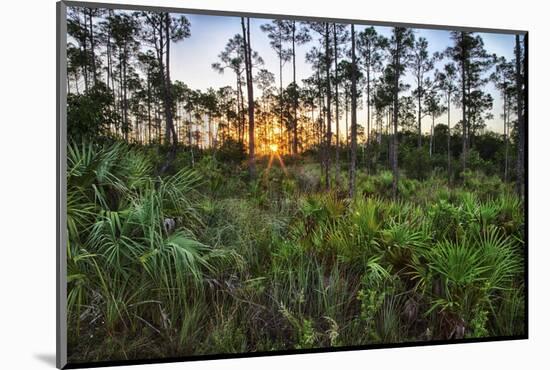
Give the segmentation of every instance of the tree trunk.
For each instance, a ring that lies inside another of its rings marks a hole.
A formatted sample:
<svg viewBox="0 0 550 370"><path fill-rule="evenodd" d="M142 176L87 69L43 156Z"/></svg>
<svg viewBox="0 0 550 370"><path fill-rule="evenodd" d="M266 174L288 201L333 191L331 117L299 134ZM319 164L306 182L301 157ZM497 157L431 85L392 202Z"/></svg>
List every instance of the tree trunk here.
<svg viewBox="0 0 550 370"><path fill-rule="evenodd" d="M170 145L171 141L171 132L168 121L168 117L169 113L171 116L171 109L168 108L168 91L167 82L166 84L167 78L165 73L164 75L163 85L164 89L164 101L166 118L165 129L165 143L166 145ZM164 35L162 30L161 28L160 37L160 42L162 46L164 43Z"/></svg>
<svg viewBox="0 0 550 370"><path fill-rule="evenodd" d="M367 148L366 153L366 169L368 173L369 167L368 157L369 151L370 139L371 129L370 125L371 121L370 104L370 65L367 65L366 69L367 91L367 98L366 102L367 108L367 140L366 144Z"/></svg>
<svg viewBox="0 0 550 370"><path fill-rule="evenodd" d="M281 36L281 30L279 27L279 40L280 44L279 53L279 104L280 113L279 111L280 133L280 137L281 145L283 142L284 135L283 108L283 85L282 78L283 60L283 56Z"/></svg>
<svg viewBox="0 0 550 370"><path fill-rule="evenodd" d="M250 18L247 18L247 24L245 27L244 17L241 17L241 22L243 33L246 74L247 83L248 103L249 129L249 171L250 179L254 179L256 175L255 162L255 148L254 125L254 104L253 87L252 72L251 57L250 34Z"/></svg>
<svg viewBox="0 0 550 370"><path fill-rule="evenodd" d="M148 144L151 144L151 129L152 125L151 108L151 89L150 74L148 70L147 77L147 102L148 122Z"/></svg>
<svg viewBox="0 0 550 370"><path fill-rule="evenodd" d="M422 146L422 133L421 129L422 125L422 110L421 106L422 90L422 80L421 76L420 71L417 71L418 75L417 79L418 93L418 148L420 149Z"/></svg>
<svg viewBox="0 0 550 370"><path fill-rule="evenodd" d="M113 53L111 43L111 29L109 26L107 37L107 81L106 85L112 89L113 93L115 92L115 81L113 67ZM117 107L116 106L116 99L113 102L113 108L116 112ZM109 16L113 16L113 10L109 10ZM116 117L115 119L115 133L116 131Z"/></svg>
<svg viewBox="0 0 550 370"><path fill-rule="evenodd" d="M172 107L173 103L172 98L171 82L170 73L170 26L171 18L169 14L166 14L165 22L166 40L166 87L165 85L166 93L168 110L167 111L167 121L171 133L172 147L175 151L175 147L177 144L177 134L174 127Z"/></svg>
<svg viewBox="0 0 550 370"><path fill-rule="evenodd" d="M348 91L349 90L345 89L345 121L346 139L346 143L347 157L348 161L350 159L349 152L350 147L349 136L348 117L349 106L348 103Z"/></svg>
<svg viewBox="0 0 550 370"><path fill-rule="evenodd" d="M241 77L239 75L239 85L240 105L240 110L239 114L240 118L240 125L241 123L239 138L240 142L244 144L244 135L246 123L245 121L244 102L244 96Z"/></svg>
<svg viewBox="0 0 550 370"><path fill-rule="evenodd" d="M298 101L298 97L297 95L298 91L296 83L296 61L295 44L295 40L296 22L292 20L292 49L293 71L293 84L295 91L294 90L293 109L293 153L296 154L298 153L298 144L297 129L298 117L297 113Z"/></svg>
<svg viewBox="0 0 550 370"><path fill-rule="evenodd" d="M320 185L323 181L323 175L325 168L325 148L324 135L325 131L324 114L324 102L322 85L321 76L321 68L320 63L317 70L318 91L319 89L318 96L319 111L318 122L318 144L319 150L320 172Z"/></svg>
<svg viewBox="0 0 550 370"><path fill-rule="evenodd" d="M447 144L447 149L448 171L448 180L450 184L452 178L451 165L451 130L450 115L451 93L448 93L447 97L447 101L448 123Z"/></svg>
<svg viewBox="0 0 550 370"><path fill-rule="evenodd" d="M161 77L163 79L164 91L164 100L166 120L166 131L169 136L166 142L171 145L166 159L161 169L160 174L165 173L175 158L177 147L177 136L175 130L173 121L171 89L170 70L170 26L171 18L169 14L165 12L164 26L164 30L166 37L166 52L165 59L166 57L165 67L163 66L162 59L162 52L161 53L160 63ZM163 32L161 23L160 27L161 43L160 49L162 50L162 34ZM166 69L166 73L164 74L164 68Z"/></svg>
<svg viewBox="0 0 550 370"><path fill-rule="evenodd" d="M432 123L430 131L430 142L429 153L429 157L431 158L433 153L434 139L434 127L435 117L436 116L432 115Z"/></svg>
<svg viewBox="0 0 550 370"><path fill-rule="evenodd" d="M127 83L127 52L128 51L124 50L124 61L122 66L123 70L123 75L122 73L123 82L122 80L123 86L123 109L124 117L123 115L124 123L124 133L125 141L128 142L128 136L130 127L128 117L128 101L127 92L128 88Z"/></svg>
<svg viewBox="0 0 550 370"><path fill-rule="evenodd" d="M471 96L471 91L470 70L469 63L467 63L467 71L466 75L467 79L467 85L466 96L468 97L467 102L467 133L466 131L467 142L466 140L467 152L472 146L472 140L471 123L472 111L471 102L469 101Z"/></svg>
<svg viewBox="0 0 550 370"><path fill-rule="evenodd" d="M209 148L212 148L213 143L212 138L212 130L211 113L209 112L207 112L208 128L208 140Z"/></svg>
<svg viewBox="0 0 550 370"><path fill-rule="evenodd" d="M351 153L349 179L349 194L350 198L353 198L355 194L356 162L357 150L357 93L356 89L357 69L357 65L355 51L355 31L354 24L351 24L351 47L352 65L351 88Z"/></svg>
<svg viewBox="0 0 550 370"><path fill-rule="evenodd" d="M466 111L466 73L465 69L466 59L466 53L464 47L464 33L461 33L462 52L461 63L461 80L462 94L461 98L462 110L462 122L463 130L462 134L463 138L462 149L462 162L463 172L465 172L467 167L467 127L468 127Z"/></svg>
<svg viewBox="0 0 550 370"><path fill-rule="evenodd" d="M194 153L192 137L192 130L193 126L192 121L192 115L190 110L188 113L189 124L187 125L189 126L188 131L188 141L190 149L191 159L191 164L193 168L194 166Z"/></svg>
<svg viewBox="0 0 550 370"><path fill-rule="evenodd" d="M523 90L523 82L521 67L521 57L522 57L520 41L520 36L516 35L515 39L516 69L516 84L517 106L518 128L518 144L517 169L516 190L519 197L523 199L524 193L524 153L525 131L525 124L523 106L523 101L524 97ZM526 36L524 36L524 43L526 39ZM523 53L526 53L525 49Z"/></svg>
<svg viewBox="0 0 550 370"><path fill-rule="evenodd" d="M161 133L160 120L160 116L158 104L155 108L155 116L156 130L158 141L159 145L161 141Z"/></svg>
<svg viewBox="0 0 550 370"><path fill-rule="evenodd" d="M390 131L391 121L391 111L392 107L388 106L387 112L386 123L386 128L387 148L388 146L387 153L388 153L387 157L387 161L388 169L392 169L393 162L392 160L393 156L392 147L392 138L390 135L391 129Z"/></svg>
<svg viewBox="0 0 550 370"><path fill-rule="evenodd" d="M237 125L237 140L241 142L242 143L243 142L241 138L241 128L244 127L244 118L241 113L243 108L242 105L242 93L241 80L239 75L237 73L237 85L236 96L237 112L238 120L239 118Z"/></svg>
<svg viewBox="0 0 550 370"><path fill-rule="evenodd" d="M313 143L315 143L315 134L316 136L315 130L315 126L314 124L315 120L314 113L315 111L314 106L314 102L312 102L311 107L311 115L312 131L314 132L310 133L313 135ZM311 140L309 134L307 134L308 142L307 144L309 145Z"/></svg>
<svg viewBox="0 0 550 370"><path fill-rule="evenodd" d="M325 22L325 66L326 70L327 106L327 122L325 162L325 185L326 189L330 189L330 155L332 134L331 123L331 95L330 72L330 64L329 24Z"/></svg>
<svg viewBox="0 0 550 370"><path fill-rule="evenodd" d="M393 103L393 114L392 118L393 122L393 131L392 154L392 169L393 173L392 190L393 198L397 199L399 175L398 170L398 110L399 83L400 61L400 56L401 48L400 41L399 37L396 37L396 44L395 55L394 70Z"/></svg>
<svg viewBox="0 0 550 370"><path fill-rule="evenodd" d="M340 135L339 122L339 104L338 81L338 73L337 69L338 57L338 46L337 35L336 24L333 24L334 40L334 55L335 77L335 109L336 131L336 143L335 166L335 179L337 186L340 182L339 175L340 170L339 163L340 140L339 133Z"/></svg>
<svg viewBox="0 0 550 370"><path fill-rule="evenodd" d="M90 37L91 54L92 58L92 70L94 85L97 83L97 69L96 65L95 46L93 24L92 9L89 9L89 13L90 33L89 37Z"/></svg>
<svg viewBox="0 0 550 370"><path fill-rule="evenodd" d="M89 91L88 90L89 85L88 78L88 60L87 62L88 54L86 36L84 36L82 40L81 47L81 52L83 51L85 58L85 62L83 68L83 73L85 85L85 92ZM80 15L79 13L78 18L78 25L80 29L82 27ZM82 13L84 16L84 22L86 25L86 15L84 11Z"/></svg>
<svg viewBox="0 0 550 370"><path fill-rule="evenodd" d="M502 117L504 122L504 182L508 182L508 120L508 114L507 116L508 110L508 97L506 91L504 93L504 108Z"/></svg>

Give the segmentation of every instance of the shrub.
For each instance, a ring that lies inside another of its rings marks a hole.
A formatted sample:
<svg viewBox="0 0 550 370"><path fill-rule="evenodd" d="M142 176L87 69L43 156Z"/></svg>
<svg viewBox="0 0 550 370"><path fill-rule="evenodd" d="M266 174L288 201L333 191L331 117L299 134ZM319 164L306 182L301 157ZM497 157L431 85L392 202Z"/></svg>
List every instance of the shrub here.
<svg viewBox="0 0 550 370"><path fill-rule="evenodd" d="M429 249L423 249L420 258L416 258L412 265L414 270L413 276L422 292L431 296L431 306L428 311L436 313L439 329L444 338L471 336L486 336L488 328L488 311L494 306L495 298L501 292L506 291L521 271L521 261L518 253L514 250L512 240L502 234L496 228L490 228L479 236L472 235L457 242L445 241L438 242L435 246Z"/></svg>
<svg viewBox="0 0 550 370"><path fill-rule="evenodd" d="M423 147L421 148L411 148L406 151L404 155L402 166L406 172L407 176L414 179L421 180L426 179L432 170L431 159L427 150Z"/></svg>
<svg viewBox="0 0 550 370"><path fill-rule="evenodd" d="M225 163L236 164L240 163L246 159L247 155L246 149L244 143L235 140L231 138L226 138L222 145L217 148L215 152L215 155L218 160Z"/></svg>

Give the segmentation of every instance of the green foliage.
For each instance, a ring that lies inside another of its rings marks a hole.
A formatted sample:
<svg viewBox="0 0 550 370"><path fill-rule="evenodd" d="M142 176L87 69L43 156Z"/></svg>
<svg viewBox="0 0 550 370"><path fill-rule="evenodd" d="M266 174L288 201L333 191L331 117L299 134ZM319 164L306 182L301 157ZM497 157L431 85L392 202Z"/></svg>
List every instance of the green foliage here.
<svg viewBox="0 0 550 370"><path fill-rule="evenodd" d="M521 320L517 318L523 318L525 314L525 296L523 286L518 286L504 291L501 295L496 298L496 303L493 307L489 320L491 322L494 334L504 336L513 336L524 335L526 329Z"/></svg>
<svg viewBox="0 0 550 370"><path fill-rule="evenodd" d="M358 299L361 303L360 310L360 319L364 326L364 334L371 340L379 342L382 338L376 327L378 316L382 311L386 298L390 297L394 292L393 287L393 282L391 274L379 264L379 258L373 258L367 262L366 271L361 280L361 288L358 293Z"/></svg>
<svg viewBox="0 0 550 370"><path fill-rule="evenodd" d="M471 149L468 153L468 166L469 170L481 172L485 174L489 174L493 175L495 171L493 168L494 164L489 160L484 159L477 150Z"/></svg>
<svg viewBox="0 0 550 370"><path fill-rule="evenodd" d="M358 189L363 195L367 196L373 196L392 197L392 187L393 175L391 171L382 171L375 176L370 176L366 177L358 176Z"/></svg>
<svg viewBox="0 0 550 370"><path fill-rule="evenodd" d="M80 142L84 139L89 140L96 140L102 137L109 136L109 123L116 122L117 116L111 109L114 99L112 92L108 89L104 83L99 82L86 92L78 95L70 94L67 97L67 135L70 141ZM124 128L126 131L130 128Z"/></svg>
<svg viewBox="0 0 550 370"><path fill-rule="evenodd" d="M318 334L314 329L311 320L307 319L301 320L292 315L283 305L281 308L281 313L289 322L296 333L296 343L294 347L296 349L303 349L312 348L316 343Z"/></svg>
<svg viewBox="0 0 550 370"><path fill-rule="evenodd" d="M196 205L199 195L194 191L201 179L193 171L184 170L163 179L152 177L150 164L140 152L121 145L101 147L88 144L78 145L71 144L68 150L67 180L70 197L68 212L68 308L70 320L76 320L77 334L82 326L93 326L100 321L109 337L124 332L135 333L143 324L157 332L169 332L178 328L182 320L187 320L186 312L180 308L185 307L189 299L204 298L207 276L214 276L220 267L235 260L235 255L223 249L215 249L196 240L195 234L203 224ZM168 217L176 223L176 230L168 230L165 221Z"/></svg>
<svg viewBox="0 0 550 370"><path fill-rule="evenodd" d="M505 191L505 185L495 176L490 177L486 176L484 172L478 171L477 172L471 171L467 171L463 174L464 180L464 187L469 190L476 193L482 198L492 198L497 196L501 194Z"/></svg>
<svg viewBox="0 0 550 370"><path fill-rule="evenodd" d="M417 288L424 293L429 293L431 306L427 312L437 312L439 316L439 324L442 334L448 338L453 336L458 337L457 331L459 327L465 325L466 334L473 336L487 336L487 330L488 310L492 308L495 301L495 296L508 289L512 286L514 280L521 274L522 266L520 255L514 250L513 241L499 232L496 228L491 227L478 237L474 233L455 243L448 241L439 242L430 249L422 249L412 265L414 270L413 277L418 283Z"/></svg>
<svg viewBox="0 0 550 370"><path fill-rule="evenodd" d="M74 359L118 358L298 349L421 340L522 334L524 330L523 246L523 205L510 188L496 178L473 172L465 174L463 186L452 186L435 171L423 181L401 176L398 200L391 199L392 172L384 171L370 175L358 173L356 198L348 200L339 190L318 192L318 169L306 160L287 165L288 174L276 167L254 182L245 183L246 173L239 163L219 160L219 153L197 153L193 169L188 157L181 160L176 173L159 177L154 174L158 159L155 150L124 145L71 144L68 148L68 195L67 206L70 351Z"/></svg>
<svg viewBox="0 0 550 370"><path fill-rule="evenodd" d="M407 176L413 179L421 180L425 180L429 175L432 170L432 165L428 150L423 147L419 148L407 148L408 150L404 152L402 165L407 174Z"/></svg>
<svg viewBox="0 0 550 370"><path fill-rule="evenodd" d="M227 138L223 143L216 151L216 155L217 159L225 163L229 163L236 164L241 162L246 159L246 150L243 143L235 140L231 138Z"/></svg>

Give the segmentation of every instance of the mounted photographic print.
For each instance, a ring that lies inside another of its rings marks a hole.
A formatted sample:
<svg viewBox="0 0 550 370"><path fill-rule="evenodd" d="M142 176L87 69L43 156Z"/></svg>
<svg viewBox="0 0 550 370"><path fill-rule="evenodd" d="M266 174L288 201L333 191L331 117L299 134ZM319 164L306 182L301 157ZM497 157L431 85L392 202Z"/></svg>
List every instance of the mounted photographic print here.
<svg viewBox="0 0 550 370"><path fill-rule="evenodd" d="M527 32L384 22L244 13L75 2L58 2L58 368L68 368L485 341L527 338Z"/></svg>

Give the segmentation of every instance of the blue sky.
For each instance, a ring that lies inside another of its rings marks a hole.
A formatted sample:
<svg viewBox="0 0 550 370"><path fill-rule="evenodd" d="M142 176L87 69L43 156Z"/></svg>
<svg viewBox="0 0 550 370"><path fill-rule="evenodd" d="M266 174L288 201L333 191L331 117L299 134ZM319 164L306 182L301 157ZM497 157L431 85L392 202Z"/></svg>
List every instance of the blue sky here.
<svg viewBox="0 0 550 370"><path fill-rule="evenodd" d="M187 16L191 24L191 37L172 46L171 70L173 79L182 81L192 88L205 90L209 87L235 86L235 76L229 71L222 75L212 69L210 65L218 60L218 56L225 46L228 39L241 31L240 17L215 16L191 14ZM251 41L253 49L259 52L265 62L264 68L274 73L278 82L279 62L273 49L271 49L267 35L259 29L261 25L271 21L267 19L251 18ZM509 59L513 58L514 35L508 34L480 33L485 43L487 51ZM429 43L429 49L431 53L444 50L450 43L450 33L446 31L430 29L414 29L415 35L425 37ZM487 122L488 129L502 133L501 106L502 102L499 94L490 82L485 88L494 98L493 114L494 118ZM314 40L308 44L297 47L297 80L300 81L312 74L311 66L305 62L306 52L317 42ZM292 79L292 65L288 63L284 65L283 76L283 85L289 84ZM453 107L451 115L452 125L460 119L460 111ZM388 36L392 28L376 26L378 33ZM366 113L359 110L358 115L359 124L364 124L366 120ZM430 123L428 116L423 120L423 131L428 132ZM411 75L406 75L405 80L413 85ZM439 119L435 123L446 122L446 116ZM357 33L366 26L356 26Z"/></svg>

